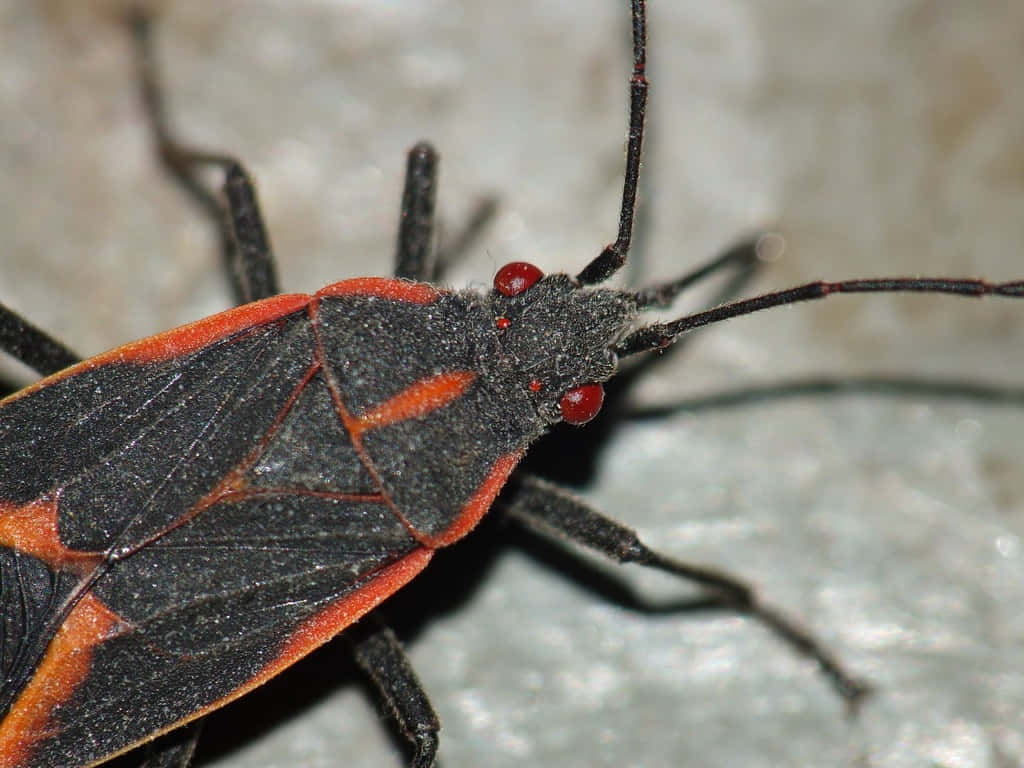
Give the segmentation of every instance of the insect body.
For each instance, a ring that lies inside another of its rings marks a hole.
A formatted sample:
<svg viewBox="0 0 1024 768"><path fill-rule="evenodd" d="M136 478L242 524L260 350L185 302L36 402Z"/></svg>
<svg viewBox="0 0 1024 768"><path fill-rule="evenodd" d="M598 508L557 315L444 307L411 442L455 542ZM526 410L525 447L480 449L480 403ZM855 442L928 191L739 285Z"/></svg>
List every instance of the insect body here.
<svg viewBox="0 0 1024 768"><path fill-rule="evenodd" d="M555 422L585 423L601 406L601 383L614 375L617 358L661 349L689 329L760 309L845 292L904 290L1017 297L1021 283L915 279L814 283L656 325L635 321L640 310L668 303L695 275L635 293L595 287L622 266L630 239L646 95L643 3L634 1L634 61L630 145L618 240L575 276L550 275L518 262L501 269L488 293L443 291L426 283L368 278L337 283L312 296L280 295L250 185L233 159L187 151L168 139L151 86L148 95L164 157L175 172L190 181L194 165L213 164L226 170L238 295L253 303L63 369L0 406L0 542L3 546L4 719L0 725L0 766L88 765L107 758L238 697L366 614L425 566L433 550L465 534L490 505L530 443ZM509 500L510 512L536 529L553 531L609 555L688 578L807 646L844 697L855 702L863 690L823 650L728 577L673 561L644 547L632 534L544 483L524 477ZM414 766L432 764L438 726L393 642L383 630L356 644L356 652L416 747ZM434 177L432 152L423 146L412 152L404 211L412 227L400 236L398 274L423 280ZM10 351L44 371L57 371L70 357L9 313L3 317ZM749 262L749 249L738 249L713 263L712 271ZM38 413L53 414L45 429L36 428Z"/></svg>
<svg viewBox="0 0 1024 768"><path fill-rule="evenodd" d="M614 372L607 349L636 307L628 295L602 290L580 293L566 276L551 276L528 291L506 288L512 295L441 292L426 285L368 278L341 282L312 297L281 295L83 362L6 401L0 452L5 573L23 575L6 585L5 643L18 651L7 667L4 709L16 708L0 731L0 752L11 765L92 761L166 726L166 712L190 715L237 696L334 635L420 571L434 549L461 537L485 512L528 445L559 415L558 399ZM24 427L40 409L57 415L44 436ZM574 328L589 328L582 342L599 353L578 355L556 343L579 344ZM126 678L115 697L105 692L112 680ZM175 681L206 680L185 693ZM51 642L55 620L64 629ZM114 729L120 711L131 716Z"/></svg>

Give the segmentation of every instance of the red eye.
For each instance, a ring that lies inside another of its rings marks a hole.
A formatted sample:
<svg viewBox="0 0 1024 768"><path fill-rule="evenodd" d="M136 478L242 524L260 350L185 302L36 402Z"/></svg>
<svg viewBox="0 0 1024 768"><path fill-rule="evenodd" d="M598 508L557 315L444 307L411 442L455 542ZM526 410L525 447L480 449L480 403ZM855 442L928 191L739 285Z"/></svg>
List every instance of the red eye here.
<svg viewBox="0 0 1024 768"><path fill-rule="evenodd" d="M572 425L582 425L594 418L600 410L603 403L604 394L603 387L599 384L588 384L567 391L561 399L559 405L563 420Z"/></svg>
<svg viewBox="0 0 1024 768"><path fill-rule="evenodd" d="M533 285L543 276L543 272L532 264L525 262L511 262L500 268L494 278L494 287L497 292L507 297L516 296L524 292Z"/></svg>

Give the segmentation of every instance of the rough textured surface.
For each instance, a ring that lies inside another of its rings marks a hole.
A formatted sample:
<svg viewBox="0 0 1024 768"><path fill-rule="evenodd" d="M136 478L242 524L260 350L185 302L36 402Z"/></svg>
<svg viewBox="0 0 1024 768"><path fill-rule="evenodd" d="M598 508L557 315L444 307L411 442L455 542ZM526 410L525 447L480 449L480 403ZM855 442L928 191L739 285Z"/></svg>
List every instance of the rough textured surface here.
<svg viewBox="0 0 1024 768"><path fill-rule="evenodd" d="M1021 408L918 395L900 400L869 395L783 399L679 413L663 420L611 425L585 494L673 554L741 571L773 602L802 617L880 691L852 724L815 671L758 628L735 618L644 617L609 606L520 549L483 546L504 532L490 527L476 541L481 562L449 558L454 580L479 581L430 607L427 593L416 593L421 627L409 637L412 655L444 722L444 766L776 765L999 766L1024 762L1023 586ZM443 155L440 210L451 232L483 194L498 195L501 214L451 280L487 284L497 266L516 258L576 270L614 234L625 122L628 20L623 2L312 2L170 2L158 36L176 123L189 139L238 153L256 172L287 290L307 290L355 274L385 274L390 266L404 152L418 137L433 139ZM813 279L917 273L1022 277L1024 92L1019 88L1021 11L1002 3L872 2L824 7L806 0L693 2L651 8L652 103L641 236L630 278L667 277L698 261L739 233L766 226L784 234L789 249L756 284L764 290ZM226 302L205 227L153 167L133 87L127 47L105 13L116 1L31 3L0 2L0 168L0 296L85 354L210 313ZM839 298L710 329L633 392L647 404L813 374L897 373L1021 384L1024 305L936 298ZM219 768L403 764L338 647L220 720L222 741L200 764ZM672 584L624 573L657 597L676 595Z"/></svg>

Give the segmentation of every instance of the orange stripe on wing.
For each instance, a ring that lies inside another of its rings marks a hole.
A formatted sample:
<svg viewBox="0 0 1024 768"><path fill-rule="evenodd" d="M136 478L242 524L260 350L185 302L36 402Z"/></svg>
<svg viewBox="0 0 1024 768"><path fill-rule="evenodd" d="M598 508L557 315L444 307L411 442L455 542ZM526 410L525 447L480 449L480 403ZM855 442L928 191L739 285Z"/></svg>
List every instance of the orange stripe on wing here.
<svg viewBox="0 0 1024 768"><path fill-rule="evenodd" d="M37 558L45 563L53 571L65 570L84 576L93 571L102 562L103 554L96 552L85 552L69 549L60 541L57 519L58 513L58 501L45 498L20 506L0 504L0 545Z"/></svg>
<svg viewBox="0 0 1024 768"><path fill-rule="evenodd" d="M352 624L406 584L425 567L433 555L432 550L416 549L397 562L381 571L374 579L351 595L331 605L300 626L285 645L277 659L261 672L260 676L267 674L273 676L331 639L341 631Z"/></svg>
<svg viewBox="0 0 1024 768"><path fill-rule="evenodd" d="M324 644L371 610L417 575L428 563L434 553L429 549L416 549L395 563L383 569L369 582L354 593L330 605L301 625L279 651L278 656L244 684L230 693L154 734L149 735L147 739L155 738L203 716L233 701L261 685ZM140 741L104 758L104 762L137 747ZM0 761L0 768L17 768L16 762L9 765Z"/></svg>
<svg viewBox="0 0 1024 768"><path fill-rule="evenodd" d="M0 403L23 397L63 379L110 364L160 362L195 351L220 339L278 319L308 306L312 297L302 294L284 294L234 308L180 327L137 341L129 343L86 360L45 378L9 396Z"/></svg>
<svg viewBox="0 0 1024 768"><path fill-rule="evenodd" d="M50 717L52 711L69 700L75 690L89 674L94 647L107 640L113 630L123 624L122 619L93 595L86 593L71 610L51 641L39 667L0 725L0 768L17 768L30 760L36 743L53 735Z"/></svg>
<svg viewBox="0 0 1024 768"><path fill-rule="evenodd" d="M115 362L151 362L171 359L199 349L213 342L245 330L268 323L305 308L312 298L303 294L283 294L240 306L160 334L126 345L87 361L92 363Z"/></svg>
<svg viewBox="0 0 1024 768"><path fill-rule="evenodd" d="M409 419L419 418L459 398L476 378L476 374L470 371L456 371L443 373L418 381L403 391L353 420L348 426L355 436L370 429L385 426Z"/></svg>
<svg viewBox="0 0 1024 768"><path fill-rule="evenodd" d="M280 650L277 657L239 688L190 717L192 719L224 705L259 686L333 638L407 583L425 567L433 555L432 550L416 549L398 561L380 571L373 579L353 593L333 603L300 625Z"/></svg>
<svg viewBox="0 0 1024 768"><path fill-rule="evenodd" d="M397 301L402 301L420 304L430 304L437 300L443 293L435 287L428 284L390 278L366 277L351 279L335 283L325 287L316 293L316 298L358 295L372 296Z"/></svg>

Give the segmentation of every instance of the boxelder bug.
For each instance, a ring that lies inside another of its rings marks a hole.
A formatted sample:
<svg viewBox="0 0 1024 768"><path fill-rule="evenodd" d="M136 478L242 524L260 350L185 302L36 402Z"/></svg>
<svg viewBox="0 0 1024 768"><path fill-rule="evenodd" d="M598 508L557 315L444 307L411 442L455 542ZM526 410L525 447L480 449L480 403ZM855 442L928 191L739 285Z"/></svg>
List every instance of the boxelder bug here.
<svg viewBox="0 0 1024 768"><path fill-rule="evenodd" d="M52 355L50 355L51 360L52 359ZM44 367L45 367L45 366L44 365Z"/></svg>

